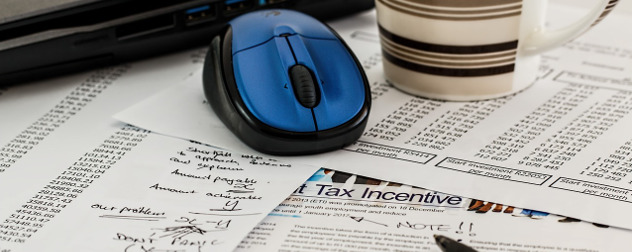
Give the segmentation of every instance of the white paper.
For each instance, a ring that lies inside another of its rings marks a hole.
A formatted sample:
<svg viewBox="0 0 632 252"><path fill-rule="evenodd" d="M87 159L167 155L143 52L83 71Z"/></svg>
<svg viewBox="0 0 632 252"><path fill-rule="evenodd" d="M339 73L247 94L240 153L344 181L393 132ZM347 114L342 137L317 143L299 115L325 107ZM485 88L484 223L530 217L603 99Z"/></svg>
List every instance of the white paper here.
<svg viewBox="0 0 632 252"><path fill-rule="evenodd" d="M199 56L202 52L198 49L177 54L167 55L156 59L110 67L33 83L8 87L0 97L0 129L0 186L6 190L0 190L0 197L3 201L0 208L11 211L19 206L36 192L34 187L46 184L62 170L86 152L99 144L122 126L120 122L110 119L113 113L130 105L161 89L180 82L200 66Z"/></svg>
<svg viewBox="0 0 632 252"><path fill-rule="evenodd" d="M539 82L515 96L485 101L466 103L433 101L404 94L386 83L383 78L375 21L367 25L373 14L366 14L358 18L365 23L344 23L336 26L363 64L372 87L373 102L367 129L359 141L343 149L315 158L309 157L299 160L339 170L460 195L555 213L620 227L632 228L632 222L625 216L632 209L631 182L631 157L632 135L629 130L632 120L630 113L632 101L631 85L632 65L632 32L619 29L632 21L626 16L611 15L578 40L543 56ZM202 116L165 123L162 118L171 117L176 106L192 111L210 110L201 93L201 78L198 73L184 82L181 88L174 88L116 115L120 120L169 135L198 140L213 145L240 150L246 148L228 131L209 131L194 128L198 126L224 128L214 116ZM573 9L561 9L569 14ZM574 207L582 201L582 207Z"/></svg>
<svg viewBox="0 0 632 252"><path fill-rule="evenodd" d="M290 193L317 169L312 167L287 164L253 155L235 153L182 140L144 132L136 128L128 127L117 132L101 145L81 158L82 166L71 166L59 176L88 178L99 182L84 190L82 197L75 200L69 195L78 193L67 192L63 195L57 195L51 183L38 192L50 192L38 199L51 201L73 199L55 219L51 219L28 243L23 251L42 251L52 247L60 251L232 251L243 237ZM114 165L106 169L100 168L100 161L116 160L117 150L112 154L103 154L114 146L129 146L137 143L132 152L127 153ZM35 223L42 217L34 218L21 211L15 213ZM55 181L68 181L58 177ZM120 142L118 145L109 142Z"/></svg>
<svg viewBox="0 0 632 252"><path fill-rule="evenodd" d="M236 251L372 251L441 251L433 239L433 235L442 235L457 240L480 251L628 251L630 231L583 222L579 220L556 215L487 202L477 211L469 210L472 199L438 193L434 191L364 178L334 171L320 171L264 219L242 242Z"/></svg>
<svg viewBox="0 0 632 252"><path fill-rule="evenodd" d="M190 251L229 251L271 210L318 168L284 163L250 154L244 155L152 133L122 123L111 118L112 114L162 89L180 82L200 67L205 48L29 84L0 89L0 229L0 251L163 251L167 250Z"/></svg>

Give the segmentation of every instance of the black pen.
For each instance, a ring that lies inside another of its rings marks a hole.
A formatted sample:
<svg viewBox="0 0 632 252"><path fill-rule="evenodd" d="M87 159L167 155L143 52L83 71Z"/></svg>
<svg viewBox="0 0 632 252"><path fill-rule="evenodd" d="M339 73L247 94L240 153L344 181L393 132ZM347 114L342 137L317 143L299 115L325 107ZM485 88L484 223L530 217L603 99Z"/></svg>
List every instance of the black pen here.
<svg viewBox="0 0 632 252"><path fill-rule="evenodd" d="M440 235L434 235L435 240L441 251L446 252L476 252L476 250L464 244L444 236Z"/></svg>

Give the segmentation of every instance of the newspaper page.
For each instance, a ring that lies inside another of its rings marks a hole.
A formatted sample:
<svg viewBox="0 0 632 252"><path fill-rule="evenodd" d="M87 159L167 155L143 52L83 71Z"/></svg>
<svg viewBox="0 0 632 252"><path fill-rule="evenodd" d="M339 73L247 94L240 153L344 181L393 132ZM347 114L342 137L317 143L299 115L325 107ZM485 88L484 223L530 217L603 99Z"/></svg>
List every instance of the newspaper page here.
<svg viewBox="0 0 632 252"><path fill-rule="evenodd" d="M537 251L625 251L629 249L627 239L631 235L630 231L543 212L445 194L430 190L377 180L336 171L323 169L302 185L250 232L237 248L238 252L271 250L286 251L441 251L434 240L433 235L442 235L465 244L479 251L512 251L516 252Z"/></svg>

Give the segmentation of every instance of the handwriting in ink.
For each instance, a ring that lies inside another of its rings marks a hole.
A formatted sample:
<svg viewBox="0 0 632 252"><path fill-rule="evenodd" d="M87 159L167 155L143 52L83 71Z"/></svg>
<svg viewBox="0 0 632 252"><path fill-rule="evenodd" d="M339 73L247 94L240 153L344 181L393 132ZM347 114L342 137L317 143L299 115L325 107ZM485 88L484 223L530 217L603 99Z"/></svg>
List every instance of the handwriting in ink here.
<svg viewBox="0 0 632 252"><path fill-rule="evenodd" d="M212 181L215 183L220 182L224 182L229 185L232 185L234 188L254 191L255 190L254 186L257 182L256 180L248 178L242 179L229 178L227 177L216 176L214 180Z"/></svg>
<svg viewBox="0 0 632 252"><path fill-rule="evenodd" d="M461 234L464 233L463 228L463 227L465 223L463 222L462 221L459 225L458 230L456 232L457 234ZM469 223L469 236L477 236L475 235L477 234L473 233L473 229L474 223Z"/></svg>
<svg viewBox="0 0 632 252"><path fill-rule="evenodd" d="M221 198L237 200L260 200L263 198L260 196L249 195L247 196L236 196L229 194L231 193L226 194L222 193L216 193L208 192L207 194L206 192L206 196L217 198Z"/></svg>
<svg viewBox="0 0 632 252"><path fill-rule="evenodd" d="M239 211L243 210L241 208L237 208L237 206L239 203L239 201L238 200L234 201L228 200L222 208L218 209L209 209L209 211Z"/></svg>
<svg viewBox="0 0 632 252"><path fill-rule="evenodd" d="M179 158L173 157L169 159L171 160L169 161L172 161L177 163L188 164L192 162L189 160L180 160Z"/></svg>
<svg viewBox="0 0 632 252"><path fill-rule="evenodd" d="M197 193L197 191L193 190L184 190L173 188L162 186L158 184L160 183L157 183L153 185L149 187L149 188L161 191L166 191L176 193L186 194L190 194Z"/></svg>
<svg viewBox="0 0 632 252"><path fill-rule="evenodd" d="M234 189L230 189L232 190L228 190L225 192L232 193L239 193L237 194L246 193L254 193L254 189L252 190L244 190Z"/></svg>
<svg viewBox="0 0 632 252"><path fill-rule="evenodd" d="M183 177L198 179L209 180L212 178L212 175L207 175L203 176L191 174L183 172L182 172L178 169L172 171L171 174Z"/></svg>
<svg viewBox="0 0 632 252"><path fill-rule="evenodd" d="M211 164L202 163L198 163L198 167L197 168L198 170L202 169L206 169L210 171L214 170L233 171L243 171L244 169L245 168L237 167L232 167L223 165Z"/></svg>
<svg viewBox="0 0 632 252"><path fill-rule="evenodd" d="M209 231L207 231L199 227L196 225L186 225L182 226L177 226L167 227L161 230L165 233L159 237L161 238L168 237L177 238L181 238L191 234L198 234L203 235Z"/></svg>
<svg viewBox="0 0 632 252"><path fill-rule="evenodd" d="M178 219L174 222L181 223L186 223L192 226L197 226L209 224L214 224L209 226L211 227L209 228L216 229L228 229L229 226L232 221L232 219L224 220L199 220L196 218L194 218L183 216ZM210 231L208 230L203 233Z"/></svg>
<svg viewBox="0 0 632 252"><path fill-rule="evenodd" d="M424 230L443 232L455 231L456 234L462 234L466 231L469 231L469 236L476 236L472 229L473 229L474 223L469 223L469 230L464 230L465 222L460 222L457 230L449 224L438 224L416 223L408 221L399 221L394 227L398 229ZM347 216L357 222L367 222L379 225L386 227L390 227L387 224L374 221L365 218L360 216Z"/></svg>
<svg viewBox="0 0 632 252"><path fill-rule="evenodd" d="M381 223L367 219L363 217L350 216L348 216L352 219L358 222L362 222L363 221L372 223L386 227L388 227L388 225L386 224Z"/></svg>
<svg viewBox="0 0 632 252"><path fill-rule="evenodd" d="M258 215L261 213L250 213L236 214L232 214L232 212L236 212L244 209L238 208L236 207L239 203L239 201L232 201L230 200L225 203L223 207L219 208L211 208L207 210L210 212L189 212L192 214L204 215L221 216L245 216L254 215ZM231 212L231 214L220 214L216 212Z"/></svg>
<svg viewBox="0 0 632 252"><path fill-rule="evenodd" d="M449 231L451 227L449 225L443 224L430 224L416 223L412 223L408 221L403 222L405 223L400 222L397 224L397 228L406 228L416 230L422 230L441 231Z"/></svg>

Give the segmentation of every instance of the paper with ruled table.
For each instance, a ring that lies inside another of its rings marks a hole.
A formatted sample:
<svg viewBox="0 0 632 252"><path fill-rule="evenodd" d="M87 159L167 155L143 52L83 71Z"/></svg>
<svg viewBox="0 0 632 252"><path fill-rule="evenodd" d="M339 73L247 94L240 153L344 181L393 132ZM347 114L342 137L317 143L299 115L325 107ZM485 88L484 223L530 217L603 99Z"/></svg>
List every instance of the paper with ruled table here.
<svg viewBox="0 0 632 252"><path fill-rule="evenodd" d="M177 83L199 68L206 49L194 50L73 75L0 89L0 205L0 252L41 251L231 251L249 231L301 183L319 168L282 162L255 155L223 150L184 140L166 137L113 120L111 115L164 88Z"/></svg>
<svg viewBox="0 0 632 252"><path fill-rule="evenodd" d="M368 125L363 136L355 143L341 150L314 157L304 157L297 160L365 176L433 189L439 191L555 213L620 227L632 228L632 221L626 221L632 204L632 133L629 129L632 122L632 32L619 29L632 21L629 17L613 14L577 40L543 56L539 82L519 94L497 99L474 102L445 102L420 98L403 93L389 85L382 76L379 40L373 14L369 13L355 19L362 21L333 24L362 62L371 84L373 101ZM115 116L122 121L166 134L242 151L247 148L234 137L213 114L202 93L201 73L197 72L177 88L173 87ZM178 110L199 111L189 118L178 117ZM171 117L179 118L166 124L163 119ZM576 10L569 8L560 11L571 13Z"/></svg>

